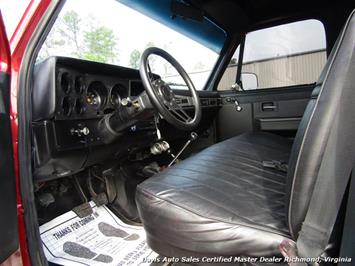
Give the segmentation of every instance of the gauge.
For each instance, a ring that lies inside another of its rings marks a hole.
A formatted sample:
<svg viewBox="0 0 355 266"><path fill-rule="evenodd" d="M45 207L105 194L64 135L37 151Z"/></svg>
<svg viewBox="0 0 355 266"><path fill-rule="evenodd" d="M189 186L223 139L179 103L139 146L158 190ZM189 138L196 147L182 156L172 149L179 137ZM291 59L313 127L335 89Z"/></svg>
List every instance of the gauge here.
<svg viewBox="0 0 355 266"><path fill-rule="evenodd" d="M83 77L82 76L78 76L75 78L74 87L77 94L81 94L85 89L85 82Z"/></svg>
<svg viewBox="0 0 355 266"><path fill-rule="evenodd" d="M102 100L98 92L94 89L88 91L86 98L86 103L91 106L95 108L96 109L100 109L102 101Z"/></svg>
<svg viewBox="0 0 355 266"><path fill-rule="evenodd" d="M72 102L70 97L67 96L63 98L62 103L61 105L63 114L67 116L70 116L72 112Z"/></svg>
<svg viewBox="0 0 355 266"><path fill-rule="evenodd" d="M112 88L110 96L110 101L111 105L117 108L121 105L121 99L127 97L128 95L128 89L122 85L121 84L117 84Z"/></svg>
<svg viewBox="0 0 355 266"><path fill-rule="evenodd" d="M61 89L62 89L64 93L69 94L71 91L72 87L72 83L71 76L68 72L63 72L60 79L60 83Z"/></svg>
<svg viewBox="0 0 355 266"><path fill-rule="evenodd" d="M90 84L87 90L87 93L85 99L87 105L90 106L96 110L97 110L101 109L104 105L106 101L107 95L107 90L103 83L101 82L95 81Z"/></svg>
<svg viewBox="0 0 355 266"><path fill-rule="evenodd" d="M112 91L110 97L110 101L113 106L117 108L120 106L121 102L121 98L118 92L119 91Z"/></svg>
<svg viewBox="0 0 355 266"><path fill-rule="evenodd" d="M74 107L76 113L79 114L83 114L85 111L85 107L81 99L77 98L79 99L76 99Z"/></svg>

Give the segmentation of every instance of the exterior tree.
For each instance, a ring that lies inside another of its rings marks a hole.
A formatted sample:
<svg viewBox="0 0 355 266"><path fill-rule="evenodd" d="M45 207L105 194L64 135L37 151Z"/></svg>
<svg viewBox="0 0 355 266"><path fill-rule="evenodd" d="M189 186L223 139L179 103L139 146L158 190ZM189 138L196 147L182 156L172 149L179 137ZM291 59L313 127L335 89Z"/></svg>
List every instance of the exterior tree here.
<svg viewBox="0 0 355 266"><path fill-rule="evenodd" d="M117 61L116 40L113 31L107 27L101 26L101 27L84 32L84 38L83 42L84 46L84 51L82 54L82 58L99 62L109 63L113 63Z"/></svg>
<svg viewBox="0 0 355 266"><path fill-rule="evenodd" d="M67 41L69 45L74 45L75 49L75 53L79 58L81 54L81 50L79 38L81 26L81 19L80 19L78 14L74 11L68 11L67 14L66 12L60 22L62 25L58 27L58 30L63 39Z"/></svg>
<svg viewBox="0 0 355 266"><path fill-rule="evenodd" d="M155 72L156 71L156 67L155 65L157 57L155 55L151 55L153 56L150 56L148 62L152 72ZM153 47L156 45L152 42L148 42L145 47L145 49L152 47Z"/></svg>
<svg viewBox="0 0 355 266"><path fill-rule="evenodd" d="M139 67L139 62L141 54L137 49L135 49L131 52L130 57L129 66L133 68L138 69Z"/></svg>
<svg viewBox="0 0 355 266"><path fill-rule="evenodd" d="M88 25L83 25L80 16L74 11L68 11L58 20L49 34L39 54L38 58L39 60L47 58L51 54L51 50L63 51L66 55L71 55L78 58L107 63L117 63L118 59L118 53L116 48L117 40L112 30L109 28L103 26L99 27L94 24L93 19L89 18L90 24Z"/></svg>
<svg viewBox="0 0 355 266"><path fill-rule="evenodd" d="M56 37L58 36L54 36L55 34L55 32L50 32L45 42L44 42L39 54L38 55L38 59L36 60L43 60L50 56L51 54L51 49L57 47L63 46L65 43L65 41L61 38Z"/></svg>
<svg viewBox="0 0 355 266"><path fill-rule="evenodd" d="M81 52L79 36L80 36L81 19L80 19L78 14L74 11L68 11L59 19L55 23L53 28L48 35L40 51L38 58L40 60L47 58L51 54L51 50L60 50L70 48L66 52L80 58L80 52Z"/></svg>

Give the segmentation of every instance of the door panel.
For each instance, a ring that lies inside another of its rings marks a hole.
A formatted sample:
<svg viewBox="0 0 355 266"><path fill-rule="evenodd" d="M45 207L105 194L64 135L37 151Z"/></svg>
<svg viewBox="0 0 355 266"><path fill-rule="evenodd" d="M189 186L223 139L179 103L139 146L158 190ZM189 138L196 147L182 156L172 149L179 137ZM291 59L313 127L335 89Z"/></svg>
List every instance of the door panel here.
<svg viewBox="0 0 355 266"><path fill-rule="evenodd" d="M253 131L253 104L251 103L240 104L242 108L243 108L241 112L237 112L234 103L228 104L223 104L219 112L218 116L217 129L218 135L218 140L221 141L243 133L249 131Z"/></svg>
<svg viewBox="0 0 355 266"><path fill-rule="evenodd" d="M1 158L0 163L0 213L2 218L0 220L0 264L18 249L17 213L16 194L15 180L11 133L9 112L10 108L10 78L11 66L9 46L0 12L0 130L0 154Z"/></svg>
<svg viewBox="0 0 355 266"><path fill-rule="evenodd" d="M250 131L266 131L275 133L289 137L293 137L297 130L298 126L310 97L315 84L282 88L274 88L241 92L229 91L223 91L219 93L222 99L222 107L218 116L218 139L219 141ZM242 112L237 112L234 103L235 98L242 108Z"/></svg>
<svg viewBox="0 0 355 266"><path fill-rule="evenodd" d="M296 131L300 122L305 109L309 99L298 99L294 100L288 100L267 102L253 103L254 119L255 125L257 130L268 131Z"/></svg>

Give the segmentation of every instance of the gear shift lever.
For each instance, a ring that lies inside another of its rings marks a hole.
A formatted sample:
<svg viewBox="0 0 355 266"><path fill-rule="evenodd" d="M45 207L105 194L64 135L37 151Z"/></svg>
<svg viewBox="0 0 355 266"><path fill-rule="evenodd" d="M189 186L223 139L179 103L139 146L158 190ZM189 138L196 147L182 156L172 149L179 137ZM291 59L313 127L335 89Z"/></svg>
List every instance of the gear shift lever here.
<svg viewBox="0 0 355 266"><path fill-rule="evenodd" d="M195 132L191 132L189 138L182 148L180 150L176 155L173 160L172 160L168 166L169 167L175 163L178 158L182 153L189 145L190 143L194 141L198 138L198 134Z"/></svg>

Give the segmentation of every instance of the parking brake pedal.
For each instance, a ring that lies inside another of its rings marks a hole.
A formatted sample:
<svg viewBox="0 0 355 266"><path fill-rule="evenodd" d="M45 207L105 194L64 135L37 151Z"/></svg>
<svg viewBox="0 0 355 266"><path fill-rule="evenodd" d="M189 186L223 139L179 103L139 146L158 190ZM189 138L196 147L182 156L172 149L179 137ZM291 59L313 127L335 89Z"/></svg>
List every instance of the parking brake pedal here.
<svg viewBox="0 0 355 266"><path fill-rule="evenodd" d="M198 134L195 132L191 132L188 140L187 141L177 154L169 164L168 167L169 167L174 164L179 157L185 149L189 146L191 142L195 141L198 137Z"/></svg>

